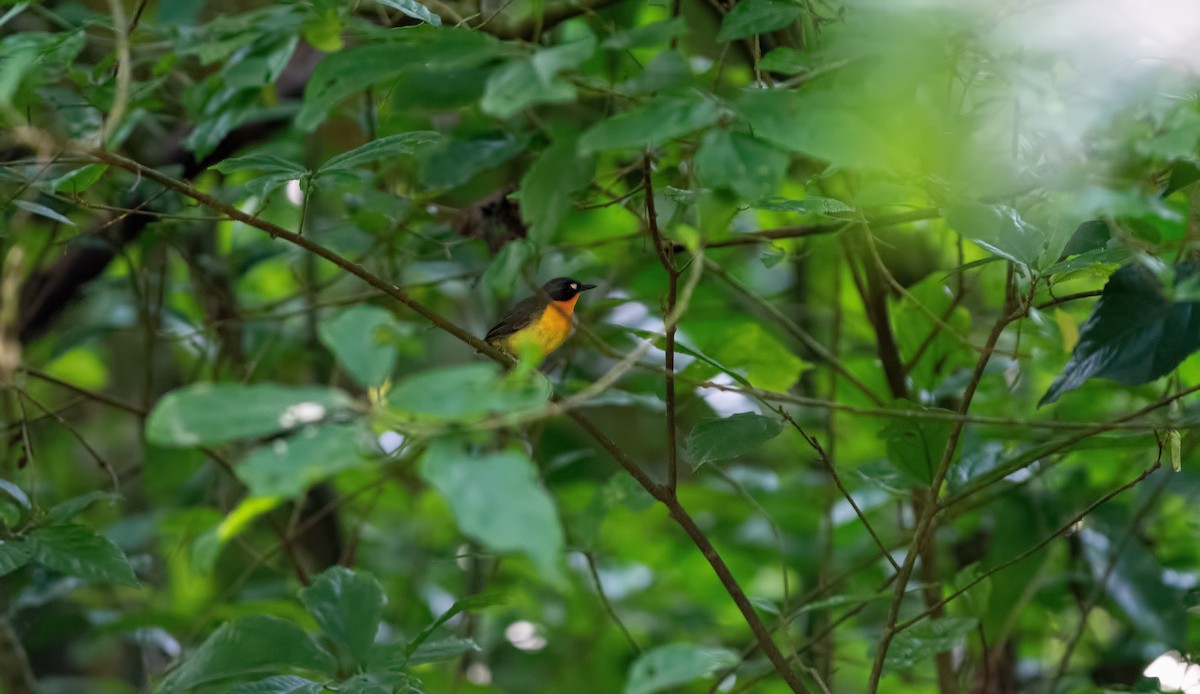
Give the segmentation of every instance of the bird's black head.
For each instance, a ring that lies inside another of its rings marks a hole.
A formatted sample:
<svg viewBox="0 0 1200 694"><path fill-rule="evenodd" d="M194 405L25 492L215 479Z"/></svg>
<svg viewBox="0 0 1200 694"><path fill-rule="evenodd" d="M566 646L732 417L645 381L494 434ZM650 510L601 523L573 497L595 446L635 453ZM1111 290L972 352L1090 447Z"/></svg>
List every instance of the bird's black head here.
<svg viewBox="0 0 1200 694"><path fill-rule="evenodd" d="M542 290L552 299L556 301L568 301L584 291L594 288L597 285L582 283L576 280L565 277L561 277L550 280L542 286Z"/></svg>

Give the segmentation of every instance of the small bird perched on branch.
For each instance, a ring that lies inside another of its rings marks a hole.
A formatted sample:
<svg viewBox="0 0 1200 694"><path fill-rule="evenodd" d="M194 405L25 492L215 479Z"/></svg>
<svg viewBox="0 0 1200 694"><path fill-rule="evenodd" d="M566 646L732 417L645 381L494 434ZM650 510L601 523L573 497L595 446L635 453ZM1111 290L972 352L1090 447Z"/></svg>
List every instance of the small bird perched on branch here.
<svg viewBox="0 0 1200 694"><path fill-rule="evenodd" d="M572 325L572 314L580 293L596 287L564 276L546 282L535 295L522 300L503 316L484 338L486 342L514 356L520 356L523 350L532 350L542 359L559 347L569 335Z"/></svg>

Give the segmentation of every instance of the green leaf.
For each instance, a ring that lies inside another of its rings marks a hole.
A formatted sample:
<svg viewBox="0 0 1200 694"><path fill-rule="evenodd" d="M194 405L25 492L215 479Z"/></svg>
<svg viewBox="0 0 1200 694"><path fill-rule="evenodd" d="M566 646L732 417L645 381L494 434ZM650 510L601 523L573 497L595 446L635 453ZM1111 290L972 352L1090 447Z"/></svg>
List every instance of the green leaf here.
<svg viewBox="0 0 1200 694"><path fill-rule="evenodd" d="M503 133L468 140L446 139L439 146L426 149L422 164L422 180L431 188L453 188L466 183L479 172L498 166L519 154L528 146L528 137Z"/></svg>
<svg viewBox="0 0 1200 694"><path fill-rule="evenodd" d="M569 132L556 138L550 146L536 158L520 181L521 216L529 227L529 234L532 241L539 246L543 246L553 240L560 224L570 210L573 200L590 185L595 171L595 158L577 153L577 137Z"/></svg>
<svg viewBox="0 0 1200 694"><path fill-rule="evenodd" d="M668 50L657 54L647 62L642 72L616 86L615 91L631 96L650 95L688 85L692 81L693 73L686 59L678 51Z"/></svg>
<svg viewBox="0 0 1200 694"><path fill-rule="evenodd" d="M16 570L27 564L34 554L34 548L31 542L26 539L17 539L15 540L0 540L0 577Z"/></svg>
<svg viewBox="0 0 1200 694"><path fill-rule="evenodd" d="M427 663L438 662L456 658L468 652L477 652L481 650L474 640L457 637L448 637L439 640L422 643L407 660L408 665L413 666Z"/></svg>
<svg viewBox="0 0 1200 694"><path fill-rule="evenodd" d="M741 372L751 387L778 392L786 392L812 364L794 354L759 323L741 320L726 323L719 328L698 337L704 352L720 363L723 371L734 369ZM684 323L691 325L702 325L703 321L688 321Z"/></svg>
<svg viewBox="0 0 1200 694"><path fill-rule="evenodd" d="M478 363L427 370L401 380L388 392L387 401L392 412L404 419L431 421L470 421L480 419L492 414L511 413L537 409L545 405L550 393L549 384L544 378L535 375L529 382L510 382L503 377L497 365L489 363Z"/></svg>
<svg viewBox="0 0 1200 694"><path fill-rule="evenodd" d="M690 464L695 471L706 463L734 459L779 435L782 430L782 423L777 419L743 411L728 417L703 419L693 429L687 443Z"/></svg>
<svg viewBox="0 0 1200 694"><path fill-rule="evenodd" d="M553 103L575 100L577 93L575 86L568 82L554 78L546 80L540 76L531 61L521 61L507 64L494 72L487 81L484 95L480 102L480 107L485 113L500 118L508 118L533 105L545 103Z"/></svg>
<svg viewBox="0 0 1200 694"><path fill-rule="evenodd" d="M776 193L788 166L788 155L774 147L750 135L720 129L711 131L705 136L695 157L696 170L699 182L704 186L730 189L746 200L754 200Z"/></svg>
<svg viewBox="0 0 1200 694"><path fill-rule="evenodd" d="M199 686L233 678L274 673L292 668L322 673L331 677L335 674L336 664L332 656L318 646L314 640L295 623L274 616L254 615L224 624L211 634L197 650L165 678L160 687L161 692L182 692Z"/></svg>
<svg viewBox="0 0 1200 694"><path fill-rule="evenodd" d="M564 536L553 501L539 482L537 469L524 453L511 450L491 454L469 453L458 444L439 439L432 444L419 463L419 474L449 501L461 531L497 553L519 552L529 556L549 581L557 583L563 581L562 562Z"/></svg>
<svg viewBox="0 0 1200 694"><path fill-rule="evenodd" d="M404 328L391 312L378 306L363 304L346 309L333 318L322 320L319 325L318 332L321 341L333 353L344 370L361 385L368 387L378 387L391 377L398 354L396 337L404 333Z"/></svg>
<svg viewBox="0 0 1200 694"><path fill-rule="evenodd" d="M799 17L803 9L799 4L785 0L741 0L724 17L716 40L720 42L726 42L773 31L787 27Z"/></svg>
<svg viewBox="0 0 1200 694"><path fill-rule="evenodd" d="M1039 406L1054 402L1063 394L1077 388L1090 378L1101 377L1129 386L1146 383L1168 374L1188 356L1200 348L1200 301L1176 301L1169 297L1161 278L1143 264L1131 264L1118 269L1108 280L1088 320L1081 326L1079 339L1066 366L1039 401ZM1175 291L1191 286L1200 279L1200 262L1190 261L1173 266Z"/></svg>
<svg viewBox="0 0 1200 694"><path fill-rule="evenodd" d="M450 607L425 628L411 641L407 644L402 652L405 665L409 657L415 655L437 629L458 614L464 612L477 610L497 605L503 604L506 598L505 594L497 591L487 591L456 600Z"/></svg>
<svg viewBox="0 0 1200 694"><path fill-rule="evenodd" d="M27 535L34 552L33 559L51 570L93 581L135 587L139 584L125 555L113 542L84 526L76 524L59 524L36 529Z"/></svg>
<svg viewBox="0 0 1200 694"><path fill-rule="evenodd" d="M966 636L976 628L978 619L958 616L926 620L897 635L893 641L886 657L886 666L895 669L908 669L921 662L930 660L937 654L951 650L961 643Z"/></svg>
<svg viewBox="0 0 1200 694"><path fill-rule="evenodd" d="M1038 259L1043 252L1046 241L1044 234L1036 227L1023 221L1014 208L1006 206L975 203L966 203L953 206L943 212L948 225L963 236L971 240L989 252L1027 267L1036 267Z"/></svg>
<svg viewBox="0 0 1200 694"><path fill-rule="evenodd" d="M387 80L394 80L402 74L414 71L468 71L485 65L497 58L508 54L513 50L486 33L465 28L437 28L420 26L387 33L390 40L351 47L326 57L318 64L306 85L303 105L296 117L295 126L303 132L310 132L323 122L334 107L352 95Z"/></svg>
<svg viewBox="0 0 1200 694"><path fill-rule="evenodd" d="M583 39L537 51L527 60L512 62L496 70L488 79L480 106L485 113L501 118L508 118L530 106L541 103L550 103L573 100L577 93L575 86L559 77L560 73L577 68L594 53L596 45L595 37L589 34Z"/></svg>
<svg viewBox="0 0 1200 694"><path fill-rule="evenodd" d="M308 386L288 386L271 384L245 385L230 383L198 383L169 392L157 402L148 419L146 427L147 441L158 445L184 447L196 447L273 434L320 422L337 412L348 410L353 402L343 391L331 388Z"/></svg>
<svg viewBox="0 0 1200 694"><path fill-rule="evenodd" d="M493 291L497 296L507 297L512 295L523 277L523 271L536 253L532 243L525 239L518 238L507 242L493 258L481 278L482 283Z"/></svg>
<svg viewBox="0 0 1200 694"><path fill-rule="evenodd" d="M621 51L637 48L645 48L666 44L672 39L686 35L689 31L685 20L681 17L676 17L671 19L633 27L615 32L601 43L602 47L609 50Z"/></svg>
<svg viewBox="0 0 1200 694"><path fill-rule="evenodd" d="M441 18L426 7L415 0L375 0L381 4L398 10L408 16L422 21L434 26L441 26L442 22Z"/></svg>
<svg viewBox="0 0 1200 694"><path fill-rule="evenodd" d="M664 96L599 122L585 131L579 142L580 150L585 153L622 148L638 148L662 143L714 124L718 117L718 108L712 101L697 95L690 95L686 97Z"/></svg>
<svg viewBox="0 0 1200 694"><path fill-rule="evenodd" d="M392 135L376 139L349 151L333 156L318 168L317 175L325 174L337 171L346 171L377 161L402 155L412 155L427 145L439 141L441 134L431 131L416 131Z"/></svg>
<svg viewBox="0 0 1200 694"><path fill-rule="evenodd" d="M71 171L51 181L45 186L45 190L50 193L60 191L71 194L80 194L96 183L109 168L104 164L89 164Z"/></svg>
<svg viewBox="0 0 1200 694"><path fill-rule="evenodd" d="M252 450L236 468L236 474L247 486L253 497L300 498L310 486L339 472L361 465L365 461L359 446L364 431L357 425L330 424L316 427L307 427L286 438L277 438Z"/></svg>
<svg viewBox="0 0 1200 694"><path fill-rule="evenodd" d="M811 57L802 51L786 46L781 46L770 51L758 62L758 68L762 71L786 74L796 74L806 72L811 69Z"/></svg>
<svg viewBox="0 0 1200 694"><path fill-rule="evenodd" d="M759 200L752 205L756 209L807 214L829 215L839 213L849 213L854 212L854 208L838 200L814 196L798 200L794 200L778 197Z"/></svg>
<svg viewBox="0 0 1200 694"><path fill-rule="evenodd" d="M96 502L101 500L115 503L123 498L118 494L96 490L67 500L52 507L48 514L49 518L58 521L65 521L69 520Z"/></svg>
<svg viewBox="0 0 1200 694"><path fill-rule="evenodd" d="M243 170L254 170L266 174L278 174L291 176L294 180L300 178L309 173L307 168L295 162L274 155L264 154L255 154L223 160L211 167L222 173L227 174Z"/></svg>
<svg viewBox="0 0 1200 694"><path fill-rule="evenodd" d="M12 204L33 214L39 216L61 223L71 226L76 226L74 222L58 212L50 208L40 204L24 200L14 199Z"/></svg>
<svg viewBox="0 0 1200 694"><path fill-rule="evenodd" d="M342 566L335 566L325 571L314 580L311 586L301 591L300 598L320 627L350 664L357 666L365 665L371 652L386 600L382 587L374 577L365 573L356 573Z"/></svg>
<svg viewBox="0 0 1200 694"><path fill-rule="evenodd" d="M728 649L704 647L695 644L677 643L658 647L644 653L632 664L624 694L648 694L680 686L701 678L709 677L721 669L733 666L740 661L739 655Z"/></svg>
<svg viewBox="0 0 1200 694"><path fill-rule="evenodd" d="M824 99L787 90L769 89L746 89L738 97L735 104L737 112L750 127L755 136L787 151L796 152L827 161L836 166L859 166L879 168L881 162L887 162L893 147L891 140L865 119L859 112Z"/></svg>
<svg viewBox="0 0 1200 694"><path fill-rule="evenodd" d="M922 419L906 417L896 417L890 421L879 434L886 442L888 457L895 466L914 480L926 486L931 482L948 442L953 423L948 420ZM894 406L905 411L944 411L936 408L925 408L906 401L897 401Z"/></svg>
<svg viewBox="0 0 1200 694"><path fill-rule="evenodd" d="M321 694L326 688L321 684L305 678L291 675L281 675L267 678L256 682L239 685L229 690L229 694Z"/></svg>

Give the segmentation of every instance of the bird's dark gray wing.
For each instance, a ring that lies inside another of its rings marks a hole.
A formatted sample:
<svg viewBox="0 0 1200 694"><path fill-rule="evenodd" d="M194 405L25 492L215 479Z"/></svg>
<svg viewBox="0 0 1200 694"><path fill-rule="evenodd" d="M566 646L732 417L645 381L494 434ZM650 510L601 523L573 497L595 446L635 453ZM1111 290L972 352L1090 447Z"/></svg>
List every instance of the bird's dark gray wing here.
<svg viewBox="0 0 1200 694"><path fill-rule="evenodd" d="M526 298L518 303L500 319L496 325L488 332L484 339L489 342L507 337L529 325L536 316L540 303L537 296Z"/></svg>

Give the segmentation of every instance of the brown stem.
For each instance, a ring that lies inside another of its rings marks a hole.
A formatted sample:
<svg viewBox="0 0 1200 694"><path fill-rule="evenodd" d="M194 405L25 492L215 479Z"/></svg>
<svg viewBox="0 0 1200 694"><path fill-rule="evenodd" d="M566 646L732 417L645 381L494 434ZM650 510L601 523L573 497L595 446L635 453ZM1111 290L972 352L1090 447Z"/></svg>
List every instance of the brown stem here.
<svg viewBox="0 0 1200 694"><path fill-rule="evenodd" d="M9 694L33 694L37 691L36 680L21 640L7 616L0 614L0 689Z"/></svg>
<svg viewBox="0 0 1200 694"><path fill-rule="evenodd" d="M659 260L667 274L668 282L668 294L663 318L674 314L677 302L679 270L676 265L674 246L664 242L658 225L652 180L652 168L650 156L647 152L643 157L643 174L647 223ZM675 373L675 344L677 321L670 321L665 327L665 355L664 360L666 391L666 429L668 464L668 476L667 487L673 495L677 487L678 462Z"/></svg>
<svg viewBox="0 0 1200 694"><path fill-rule="evenodd" d="M965 425L965 420L959 419L952 425L947 443L929 487L930 495L929 502L922 510L902 566L896 577L896 585L881 639L873 664L868 686L869 694L877 693L887 652L896 633L895 627L908 583L912 575L916 561L932 527L934 516L939 507L936 500L948 472ZM1015 316L1011 313L1012 275L1009 271L1001 312L988 337L957 411L962 416L968 412L983 375L986 366L1003 330Z"/></svg>

